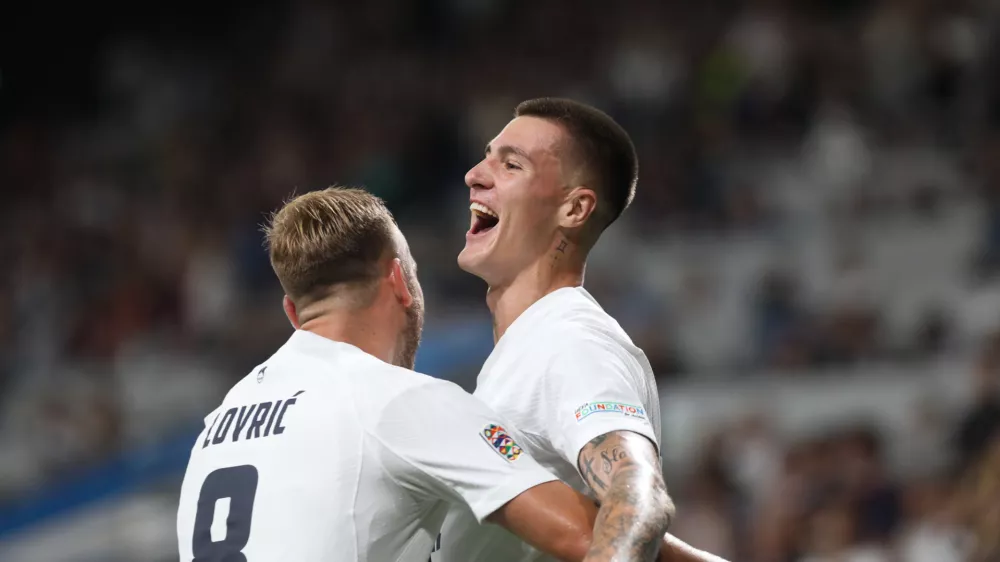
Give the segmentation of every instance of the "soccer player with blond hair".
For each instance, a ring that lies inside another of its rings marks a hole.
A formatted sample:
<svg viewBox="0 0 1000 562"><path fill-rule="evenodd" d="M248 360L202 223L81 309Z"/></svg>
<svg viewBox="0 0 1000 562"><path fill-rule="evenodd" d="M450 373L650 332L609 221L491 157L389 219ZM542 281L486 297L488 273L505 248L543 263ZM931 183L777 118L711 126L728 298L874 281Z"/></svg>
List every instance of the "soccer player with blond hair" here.
<svg viewBox="0 0 1000 562"><path fill-rule="evenodd" d="M219 406L205 418L205 428L194 445L182 486L177 521L180 561L195 562L426 562L450 505L462 505L479 522L494 523L560 560L582 560L588 551L596 508L592 502L553 477L525 452L500 417L456 385L412 372L423 319L423 300L413 258L389 211L378 198L356 189L332 188L295 197L274 215L266 232L272 266L285 292L283 308L295 331L284 345L232 387ZM595 562L613 558L603 555L587 558Z"/></svg>

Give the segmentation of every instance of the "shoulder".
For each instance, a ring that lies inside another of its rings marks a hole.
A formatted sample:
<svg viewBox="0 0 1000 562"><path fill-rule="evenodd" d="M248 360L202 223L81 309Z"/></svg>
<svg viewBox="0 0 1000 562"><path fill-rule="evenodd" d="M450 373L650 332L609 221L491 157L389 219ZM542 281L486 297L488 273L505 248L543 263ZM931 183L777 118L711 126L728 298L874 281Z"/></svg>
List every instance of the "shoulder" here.
<svg viewBox="0 0 1000 562"><path fill-rule="evenodd" d="M448 381L443 380L409 369L385 363L374 359L371 366L364 372L353 378L352 385L356 391L377 396L387 401L406 396L415 392L423 395L436 393L447 394L457 391L466 394L460 387Z"/></svg>
<svg viewBox="0 0 1000 562"><path fill-rule="evenodd" d="M632 341L616 320L602 308L598 302L584 289L578 288L565 289L553 294L536 326L535 334L547 339L560 350L572 350L574 346L593 344L610 348L625 348L634 347Z"/></svg>
<svg viewBox="0 0 1000 562"><path fill-rule="evenodd" d="M615 360L632 365L642 353L620 327L615 320L601 310L596 311L583 309L569 312L561 317L553 319L545 336L538 341L544 343L549 357L556 361L578 363L598 360L605 361Z"/></svg>
<svg viewBox="0 0 1000 562"><path fill-rule="evenodd" d="M417 412L429 413L448 411L472 399L471 395L455 383L378 361L379 366L351 380L352 389L358 404L366 406L369 412L381 412L381 416L391 412L402 415ZM364 417L366 412L358 412Z"/></svg>
<svg viewBox="0 0 1000 562"><path fill-rule="evenodd" d="M536 347L544 347L539 363L545 366L545 386L561 390L568 385L647 387L652 384L653 372L645 355L631 340L614 319L595 305L591 307L581 306L551 321L548 336L539 339Z"/></svg>
<svg viewBox="0 0 1000 562"><path fill-rule="evenodd" d="M562 393L567 385L579 385L596 378L603 384L608 384L617 379L624 379L631 385L646 378L649 372L648 361L616 321L582 288L567 288L552 294L541 301L542 308L530 310L529 322L516 329L509 338L505 334L484 368L503 371L504 385L527 383L541 386L553 392Z"/></svg>

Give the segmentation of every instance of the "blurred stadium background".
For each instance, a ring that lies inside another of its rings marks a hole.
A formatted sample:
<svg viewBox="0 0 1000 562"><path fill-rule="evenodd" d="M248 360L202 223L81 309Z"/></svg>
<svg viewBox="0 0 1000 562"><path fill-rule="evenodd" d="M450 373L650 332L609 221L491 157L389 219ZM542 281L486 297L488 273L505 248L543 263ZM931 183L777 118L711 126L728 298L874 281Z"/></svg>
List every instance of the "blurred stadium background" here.
<svg viewBox="0 0 1000 562"><path fill-rule="evenodd" d="M362 184L389 202L418 257L429 318L418 368L470 388L492 342L483 286L454 265L469 221L463 175L521 99L545 95L571 96L606 109L631 131L641 157L637 202L598 246L587 275L587 287L646 351L660 378L666 478L680 507L674 533L736 562L983 562L1000 560L1000 96L1000 4L991 0L707 0L696 2L557 0L367 0L363 2L151 2L104 9L95 4L14 6L0 39L0 257L0 561L175 561L174 512L179 479L202 417L234 382L290 334L257 228L286 195L335 183Z"/></svg>

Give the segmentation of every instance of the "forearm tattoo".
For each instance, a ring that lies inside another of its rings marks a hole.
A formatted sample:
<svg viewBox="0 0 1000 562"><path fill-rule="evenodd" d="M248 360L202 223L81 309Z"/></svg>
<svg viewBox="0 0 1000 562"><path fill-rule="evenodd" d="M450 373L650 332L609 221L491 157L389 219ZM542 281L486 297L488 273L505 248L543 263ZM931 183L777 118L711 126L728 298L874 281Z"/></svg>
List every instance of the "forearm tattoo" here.
<svg viewBox="0 0 1000 562"><path fill-rule="evenodd" d="M579 467L583 477L596 494L600 508L595 524L592 545L585 561L591 562L606 561L625 562L653 560L672 517L674 509L663 480L658 456L654 447L644 436L628 431L619 431L599 436L585 446L579 455Z"/></svg>

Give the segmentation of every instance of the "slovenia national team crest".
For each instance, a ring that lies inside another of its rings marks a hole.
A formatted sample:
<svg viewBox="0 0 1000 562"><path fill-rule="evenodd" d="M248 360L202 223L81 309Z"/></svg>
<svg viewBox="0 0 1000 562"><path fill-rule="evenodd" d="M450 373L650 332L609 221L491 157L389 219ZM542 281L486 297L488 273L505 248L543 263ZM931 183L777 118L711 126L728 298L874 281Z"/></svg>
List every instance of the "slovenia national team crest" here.
<svg viewBox="0 0 1000 562"><path fill-rule="evenodd" d="M591 415L596 414L607 413L621 415L626 417L646 419L646 413L644 407L618 402L589 402L576 409L575 414L576 421L580 422Z"/></svg>
<svg viewBox="0 0 1000 562"><path fill-rule="evenodd" d="M519 457L522 452L521 447L516 444L511 436L506 431L503 427L495 424L487 424L482 431L481 435L486 442L503 457L510 461L514 461Z"/></svg>

